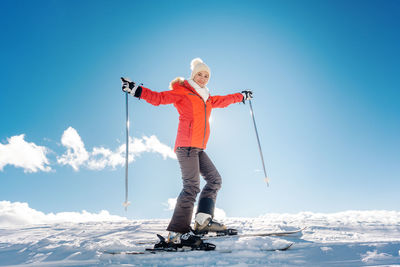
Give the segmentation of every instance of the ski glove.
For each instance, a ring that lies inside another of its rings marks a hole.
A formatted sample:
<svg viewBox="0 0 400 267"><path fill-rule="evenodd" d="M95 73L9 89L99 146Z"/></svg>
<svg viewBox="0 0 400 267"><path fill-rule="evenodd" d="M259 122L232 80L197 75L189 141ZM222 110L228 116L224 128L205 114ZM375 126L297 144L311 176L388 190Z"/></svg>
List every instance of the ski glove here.
<svg viewBox="0 0 400 267"><path fill-rule="evenodd" d="M241 92L243 96L243 98L242 102L245 103L245 100L249 100L253 98L252 93L252 91L248 90L243 91Z"/></svg>
<svg viewBox="0 0 400 267"><path fill-rule="evenodd" d="M122 83L122 90L125 92L130 94L135 97L140 98L142 91L142 87L140 85L136 85L136 83L131 81L129 78L127 78L121 77Z"/></svg>

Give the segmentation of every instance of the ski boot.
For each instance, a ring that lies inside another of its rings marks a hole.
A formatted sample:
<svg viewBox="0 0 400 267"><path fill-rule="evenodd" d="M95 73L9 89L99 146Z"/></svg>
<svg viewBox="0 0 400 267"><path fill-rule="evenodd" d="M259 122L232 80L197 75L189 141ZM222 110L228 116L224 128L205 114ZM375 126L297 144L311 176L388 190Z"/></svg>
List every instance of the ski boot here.
<svg viewBox="0 0 400 267"><path fill-rule="evenodd" d="M225 225L214 220L210 214L200 213L196 214L194 229L194 232L199 235L205 235L211 232L216 233L217 236L232 235L237 235L237 230L235 229L228 229Z"/></svg>
<svg viewBox="0 0 400 267"><path fill-rule="evenodd" d="M195 219L194 232L199 235L204 235L210 232L214 232L217 236L230 235L237 235L237 229L228 229L224 224L217 222L213 219L214 205L214 201L209 198L202 198L199 202L197 213Z"/></svg>

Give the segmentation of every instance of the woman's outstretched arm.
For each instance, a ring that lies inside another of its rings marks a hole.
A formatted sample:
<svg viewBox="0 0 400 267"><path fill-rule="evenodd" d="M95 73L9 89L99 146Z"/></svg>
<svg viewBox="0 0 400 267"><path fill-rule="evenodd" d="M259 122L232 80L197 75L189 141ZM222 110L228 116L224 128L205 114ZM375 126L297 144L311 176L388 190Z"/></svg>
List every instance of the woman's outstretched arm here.
<svg viewBox="0 0 400 267"><path fill-rule="evenodd" d="M243 97L242 93L236 93L234 94L230 94L223 96L217 96L219 95L214 96L210 96L213 108L224 108L230 105L231 104L241 102L243 101Z"/></svg>

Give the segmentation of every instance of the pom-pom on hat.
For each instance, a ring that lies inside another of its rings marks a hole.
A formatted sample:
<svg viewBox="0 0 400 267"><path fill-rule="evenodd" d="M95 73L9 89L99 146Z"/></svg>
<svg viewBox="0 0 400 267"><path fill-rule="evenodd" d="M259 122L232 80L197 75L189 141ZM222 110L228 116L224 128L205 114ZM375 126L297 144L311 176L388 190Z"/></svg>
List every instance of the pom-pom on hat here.
<svg viewBox="0 0 400 267"><path fill-rule="evenodd" d="M205 71L208 72L209 76L211 76L211 72L209 67L199 58L194 58L191 62L191 68L192 72L191 75L191 79L193 79L196 74L201 71Z"/></svg>

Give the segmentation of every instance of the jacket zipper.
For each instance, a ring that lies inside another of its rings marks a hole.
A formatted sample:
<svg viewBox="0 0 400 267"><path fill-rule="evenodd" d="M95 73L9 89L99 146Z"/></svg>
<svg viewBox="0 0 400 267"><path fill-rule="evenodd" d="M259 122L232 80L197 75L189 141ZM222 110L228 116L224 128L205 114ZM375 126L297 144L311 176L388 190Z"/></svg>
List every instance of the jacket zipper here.
<svg viewBox="0 0 400 267"><path fill-rule="evenodd" d="M206 135L207 123L207 116L206 111L207 105L206 107L206 102L202 99L204 103L205 120L205 126L204 130L203 143L202 147L204 148L204 144Z"/></svg>

